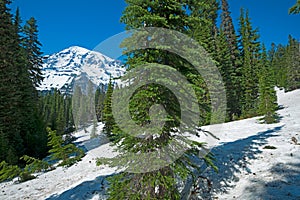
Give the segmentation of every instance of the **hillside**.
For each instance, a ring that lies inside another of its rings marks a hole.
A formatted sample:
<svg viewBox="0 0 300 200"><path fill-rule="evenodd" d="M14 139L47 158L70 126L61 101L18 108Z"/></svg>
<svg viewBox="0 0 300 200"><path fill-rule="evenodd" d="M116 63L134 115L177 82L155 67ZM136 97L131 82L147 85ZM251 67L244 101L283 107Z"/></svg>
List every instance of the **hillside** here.
<svg viewBox="0 0 300 200"><path fill-rule="evenodd" d="M259 117L232 122L218 125L203 127L206 130L211 131L220 138L219 144L211 147L217 159L216 164L219 169L219 174L213 173L210 169L206 169L204 173L212 183L212 189L201 191L203 199L241 199L245 200L258 199L300 199L300 120L300 90L285 93L282 91L277 91L279 105L283 108L277 112L281 118L279 123L267 125L258 123ZM95 158L100 157L113 157L115 153L110 145L106 143L103 137L91 140L89 137L90 128L86 134L84 131L79 131L73 134L78 138L76 142L80 146L85 147L87 154L81 162L69 168L58 168L55 170L44 174L40 174L36 179L23 183L17 184L12 181L0 184L0 199L47 199L51 200L58 199L101 199L105 198L105 189L107 185L105 178L117 172L113 169L103 166L96 166L95 162ZM99 123L98 131L99 135L103 126ZM277 148L271 149L266 146Z"/></svg>

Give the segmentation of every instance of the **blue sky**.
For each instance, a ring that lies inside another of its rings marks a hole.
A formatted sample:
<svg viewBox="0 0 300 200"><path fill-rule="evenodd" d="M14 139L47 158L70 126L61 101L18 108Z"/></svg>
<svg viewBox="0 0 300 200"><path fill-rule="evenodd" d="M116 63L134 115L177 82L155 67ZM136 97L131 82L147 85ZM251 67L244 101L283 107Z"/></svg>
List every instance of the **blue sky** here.
<svg viewBox="0 0 300 200"><path fill-rule="evenodd" d="M94 49L99 43L114 35L124 31L124 24L118 22L126 5L124 0L57 0L14 0L13 4L10 6L14 11L17 5L20 9L23 20L26 20L33 16L38 20L39 32L39 39L43 45L42 50L45 54L51 54L62 50L65 48L76 45L90 49ZM229 0L230 8L234 22L237 23L241 7L249 9L251 19L254 27L258 27L261 35L261 40L269 47L272 42L286 44L289 33L300 41L300 15L288 15L288 10L297 0Z"/></svg>

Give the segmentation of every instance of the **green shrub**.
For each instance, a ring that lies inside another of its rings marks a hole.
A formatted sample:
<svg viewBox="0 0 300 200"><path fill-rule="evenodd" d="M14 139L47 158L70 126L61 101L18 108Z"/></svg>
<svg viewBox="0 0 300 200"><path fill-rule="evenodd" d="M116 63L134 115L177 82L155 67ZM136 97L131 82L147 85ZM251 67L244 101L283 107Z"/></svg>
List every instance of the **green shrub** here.
<svg viewBox="0 0 300 200"><path fill-rule="evenodd" d="M20 175L21 171L21 169L16 165L10 165L4 161L3 160L0 164L0 182L11 180L16 177Z"/></svg>
<svg viewBox="0 0 300 200"><path fill-rule="evenodd" d="M20 158L20 159L25 161L26 163L25 169L24 170L30 173L42 172L49 171L54 169L48 162L44 161L42 161L38 159L25 155Z"/></svg>
<svg viewBox="0 0 300 200"><path fill-rule="evenodd" d="M51 153L51 160L62 160L62 162L58 165L61 166L66 166L68 167L72 165L81 160L81 159L84 155L84 151L81 149L77 148L74 144L70 143L71 144L65 144L65 143L61 136L57 135L56 131L52 131L49 127L47 130L49 134L48 135L48 145L51 149L50 148L49 153Z"/></svg>

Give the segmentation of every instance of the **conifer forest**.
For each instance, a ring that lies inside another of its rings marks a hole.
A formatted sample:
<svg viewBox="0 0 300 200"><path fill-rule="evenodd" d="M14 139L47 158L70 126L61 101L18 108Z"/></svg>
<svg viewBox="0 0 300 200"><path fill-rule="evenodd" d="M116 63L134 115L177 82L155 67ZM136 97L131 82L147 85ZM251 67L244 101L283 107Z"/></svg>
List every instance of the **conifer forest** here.
<svg viewBox="0 0 300 200"><path fill-rule="evenodd" d="M80 196L80 191L72 190L71 184L57 190L56 197L52 191L42 196L27 196L28 199L123 199L137 200L168 199L274 199L274 196L257 196L249 192L249 196L240 196L233 192L232 197L212 196L207 193L222 194L222 187L227 188L229 181L214 178L226 174L222 164L226 151L219 150L227 141L220 137L217 129L205 129L218 124L233 124L226 131L226 136L235 133L235 123L245 123L254 119L257 126L268 127L268 130L258 130L248 134L250 139L257 132L272 132L280 134L287 127L289 145L294 145L291 153L287 152L288 156L296 162L293 169L294 179L300 181L300 119L296 118L300 102L284 103L299 98L300 80L300 39L291 34L287 34L285 43L274 42L270 45L263 42L260 31L265 27L256 27L250 10L246 8L239 9L239 18L232 18L231 5L234 1L222 0L124 0L125 6L119 18L125 31L146 30L132 34L121 42L121 46L124 50L122 60L118 62L104 56L108 64L93 60L98 54L87 50L82 56L82 63L70 65L81 58L81 51L70 53L66 51L61 53L62 57L46 56L42 49L46 46L40 41L40 30L39 19L34 16L26 19L22 13L22 6L12 10L13 0L0 0L0 194L0 199L25 199L25 190L19 190L19 196L13 196L16 188L24 182L38 181L48 174L58 174L60 170L75 170L79 178L83 166L91 165L96 169L115 169L106 175L100 184L94 184L96 193L88 196ZM84 76L91 77L88 70L79 80L76 73L69 70L78 69L83 62L96 66L94 70L115 70L116 65L124 70L124 77L119 77L110 71L107 75L89 80L84 88L81 83ZM208 80L194 68L195 64L204 65L209 70L212 64L221 76L220 82ZM291 190L284 196L278 193L278 198L291 199L300 199L300 185L295 181L291 183L287 179L287 184L299 189ZM284 12L292 17L300 15L300 0L294 0L294 5ZM222 141L218 147L210 147L206 141L202 141L202 135L209 135L216 140ZM205 55L202 63L177 54L182 49L190 55ZM62 59L67 59L70 69L61 70L57 76L53 71L59 69ZM122 103L130 93L124 88L131 84L136 88L126 105ZM245 138L243 131L247 131L247 126L240 125L242 131L236 135L234 141ZM56 87L71 72L68 81L73 80L61 87ZM276 151L276 144L271 144L261 151ZM287 123L281 126L286 117L290 117L294 124L290 127ZM216 97L223 92L218 89L224 87L225 102ZM150 45L155 39L163 43L154 48ZM93 154L98 147L112 149L111 152L103 150ZM182 38L189 38L193 45L185 45ZM175 33L170 37L166 36L168 31L162 34L161 30L169 30ZM46 90L44 86L51 79L56 80ZM163 67L154 74L153 64ZM164 76L163 66L168 66L168 76ZM150 77L159 75L161 84ZM173 45L180 45L179 51L172 51ZM288 114L281 114L290 107L295 106ZM188 87L181 83L181 75L186 80ZM296 94L287 101L284 95ZM228 165L240 164L234 163L234 155ZM143 48L136 47L142 39ZM178 157L177 152L188 146ZM66 196L69 189L75 195ZM181 74L175 79L170 79L175 74ZM45 69L54 75L45 75ZM181 101L189 103L185 108ZM257 138L262 143L267 139ZM69 59L69 55L78 55ZM182 120L185 116L188 122ZM51 185L44 185L46 189ZM222 185L222 181L228 184Z"/></svg>

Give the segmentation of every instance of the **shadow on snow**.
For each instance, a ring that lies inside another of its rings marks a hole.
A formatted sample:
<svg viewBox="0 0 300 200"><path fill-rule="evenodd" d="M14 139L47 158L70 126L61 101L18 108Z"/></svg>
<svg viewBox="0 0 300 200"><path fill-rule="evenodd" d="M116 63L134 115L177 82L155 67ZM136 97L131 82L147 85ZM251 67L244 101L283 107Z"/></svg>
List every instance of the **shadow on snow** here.
<svg viewBox="0 0 300 200"><path fill-rule="evenodd" d="M211 189L206 188L202 185L200 185L201 191L197 191L195 196L190 196L190 199L199 199L199 197L205 199L213 199L213 193L226 193L229 189L233 188L240 179L235 175L242 172L251 173L250 168L249 170L250 160L256 159L262 152L260 148L268 143L267 138L279 136L275 133L281 130L283 126L279 126L272 129L270 129L264 132L260 132L250 137L232 142L225 143L212 149L212 153L214 154L216 159L215 164L219 169L219 173L216 173L208 169L201 174L206 177L212 182ZM75 187L64 192L62 194L50 196L47 200L67 200L92 199L93 197L98 195L99 199L107 199L107 191L108 183L105 179L109 176L100 176L93 180L84 182ZM297 179L298 183L300 183L300 164L287 164L290 165L289 172L286 173L285 180L287 182L286 187L281 189L286 191L285 197L290 195L299 197L299 185L295 186L289 185L289 179ZM265 191L261 191L258 195L264 199L269 197L269 194L272 194L273 190L279 190L271 185L277 185L276 181L268 183L256 183L259 184L269 184L270 186ZM99 139L96 138L95 140L91 140L80 143L79 146L84 147L88 151L99 146ZM280 166L275 166L271 169L276 173L280 173Z"/></svg>
<svg viewBox="0 0 300 200"><path fill-rule="evenodd" d="M300 200L300 155L295 158L296 163L278 163L271 168L272 178L273 176L274 180L265 182L265 181L254 179L251 180L252 186L244 189L251 192L251 197L257 199L265 199L280 200L284 199L295 200Z"/></svg>
<svg viewBox="0 0 300 200"><path fill-rule="evenodd" d="M94 138L89 139L84 141L79 142L75 142L75 145L80 148L84 150L85 152L85 153L96 148L97 148L102 145L109 143L109 140L106 135L102 134Z"/></svg>
<svg viewBox="0 0 300 200"><path fill-rule="evenodd" d="M75 187L63 192L62 194L55 194L47 198L46 200L75 200L92 199L96 196L100 199L106 199L107 197L107 188L108 184L106 180L109 176L100 176L95 179L90 181L87 181L83 182Z"/></svg>
<svg viewBox="0 0 300 200"><path fill-rule="evenodd" d="M242 139L232 142L225 143L212 149L211 152L215 155L216 161L213 163L218 167L219 171L217 174L208 168L204 170L204 171L201 175L208 178L211 182L211 188L205 187L205 182L200 182L199 185L200 190L191 192L194 196L189 197L191 199L199 199L199 196L204 199L213 199L213 193L217 193L221 194L226 192L235 186L239 179L236 175L242 172L251 173L251 170L249 169L250 161L258 158L258 157L262 152L260 148L268 143L267 138L279 136L275 133L279 131L283 128L283 126L279 126L272 129L270 129L264 132L260 132L255 135Z"/></svg>

